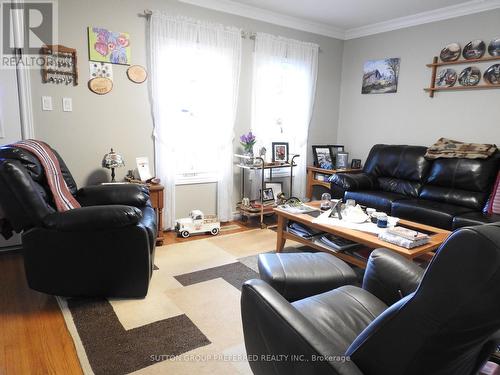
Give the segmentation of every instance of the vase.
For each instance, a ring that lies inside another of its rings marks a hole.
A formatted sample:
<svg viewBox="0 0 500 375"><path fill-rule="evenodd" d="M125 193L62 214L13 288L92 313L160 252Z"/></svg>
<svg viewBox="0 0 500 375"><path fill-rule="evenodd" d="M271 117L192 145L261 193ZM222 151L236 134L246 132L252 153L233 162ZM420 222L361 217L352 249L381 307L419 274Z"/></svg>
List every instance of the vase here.
<svg viewBox="0 0 500 375"><path fill-rule="evenodd" d="M247 158L244 159L244 164L248 166L253 166L254 164L254 157L253 148L251 149L245 150L244 154Z"/></svg>

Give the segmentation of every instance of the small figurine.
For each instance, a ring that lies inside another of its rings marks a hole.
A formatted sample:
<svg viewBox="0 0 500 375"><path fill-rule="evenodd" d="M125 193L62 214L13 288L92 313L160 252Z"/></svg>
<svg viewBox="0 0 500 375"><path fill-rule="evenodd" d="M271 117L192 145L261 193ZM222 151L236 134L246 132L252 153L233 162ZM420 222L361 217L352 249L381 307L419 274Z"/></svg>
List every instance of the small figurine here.
<svg viewBox="0 0 500 375"><path fill-rule="evenodd" d="M215 215L204 215L202 211L198 210L192 210L189 217L176 220L175 230L180 236L184 238L188 238L191 234L200 233L209 233L215 236L219 233L220 229L220 223Z"/></svg>
<svg viewBox="0 0 500 375"><path fill-rule="evenodd" d="M282 192L281 192L277 195L276 199L276 203L277 205L281 205L285 204L286 200L287 200L285 194Z"/></svg>
<svg viewBox="0 0 500 375"><path fill-rule="evenodd" d="M265 147L261 147L259 150L259 155L264 161L265 159L266 153L267 151Z"/></svg>

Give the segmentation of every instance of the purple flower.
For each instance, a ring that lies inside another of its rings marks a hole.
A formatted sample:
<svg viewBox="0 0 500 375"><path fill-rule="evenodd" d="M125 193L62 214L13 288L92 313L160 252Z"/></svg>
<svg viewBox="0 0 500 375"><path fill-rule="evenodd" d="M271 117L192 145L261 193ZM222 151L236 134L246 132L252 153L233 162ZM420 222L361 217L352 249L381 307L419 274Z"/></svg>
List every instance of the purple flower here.
<svg viewBox="0 0 500 375"><path fill-rule="evenodd" d="M244 148L247 151L251 150L254 144L255 144L256 138L252 133L251 130L248 134L244 134L240 136L240 143Z"/></svg>

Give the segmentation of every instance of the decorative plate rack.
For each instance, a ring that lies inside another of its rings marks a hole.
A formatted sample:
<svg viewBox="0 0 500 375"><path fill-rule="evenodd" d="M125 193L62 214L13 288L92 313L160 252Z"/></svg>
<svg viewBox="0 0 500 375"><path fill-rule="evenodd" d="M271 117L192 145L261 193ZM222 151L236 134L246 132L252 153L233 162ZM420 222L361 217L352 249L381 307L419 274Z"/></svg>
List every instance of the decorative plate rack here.
<svg viewBox="0 0 500 375"><path fill-rule="evenodd" d="M43 83L49 83L70 85L71 84L74 86L78 85L78 79L77 60L76 49L70 48L60 45L48 45L41 48L41 53L45 58L44 65L42 68L42 79Z"/></svg>
<svg viewBox="0 0 500 375"><path fill-rule="evenodd" d="M430 87L423 89L429 93L429 97L433 98L435 92L440 91L454 91L469 90L492 89L496 89L500 88L500 84L490 84L486 83L482 84L478 84L474 86L464 86L460 85L448 87L437 87L436 84L437 69L442 66L457 65L469 65L473 63L479 63L491 61L500 61L500 56L486 56L481 58L473 59L461 59L454 61L450 61L446 62L442 61L440 62L438 57L436 56L431 64L425 65L430 68L432 72L431 77Z"/></svg>

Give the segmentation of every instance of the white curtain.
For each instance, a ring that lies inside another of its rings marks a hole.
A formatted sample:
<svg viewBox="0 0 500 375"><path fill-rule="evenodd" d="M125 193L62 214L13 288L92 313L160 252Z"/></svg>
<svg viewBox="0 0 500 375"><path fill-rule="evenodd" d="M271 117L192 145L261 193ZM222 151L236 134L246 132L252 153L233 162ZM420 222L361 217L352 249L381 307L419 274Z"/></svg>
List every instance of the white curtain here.
<svg viewBox="0 0 500 375"><path fill-rule="evenodd" d="M272 153L271 142L289 142L289 152L301 155L296 160L298 165L294 173L293 195L299 197L305 197L306 173L306 164L308 131L313 109L316 87L319 45L275 36L263 33L256 33L255 43L253 77L252 114L252 130L257 138L257 148L266 147L268 155Z"/></svg>
<svg viewBox="0 0 500 375"><path fill-rule="evenodd" d="M233 204L232 200L233 180L232 144L234 136L233 130L235 121L241 60L241 30L181 17L174 17L154 10L149 25L151 89L154 123L156 174L165 186L165 193L164 225L166 230L173 227L175 219L175 186L177 174L194 168L198 171L212 172L217 181L217 213L221 221L232 220Z"/></svg>

